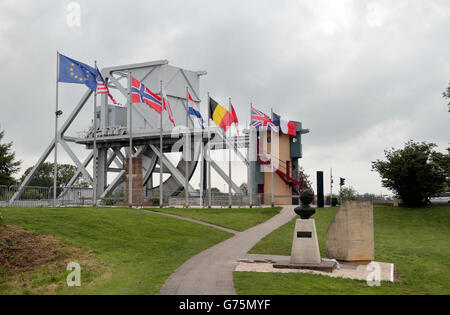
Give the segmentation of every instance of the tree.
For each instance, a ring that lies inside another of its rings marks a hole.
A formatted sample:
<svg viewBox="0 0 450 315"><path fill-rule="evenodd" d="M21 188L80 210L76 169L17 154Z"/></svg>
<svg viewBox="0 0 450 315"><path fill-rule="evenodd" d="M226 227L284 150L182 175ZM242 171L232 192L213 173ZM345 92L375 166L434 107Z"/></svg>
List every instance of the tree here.
<svg viewBox="0 0 450 315"><path fill-rule="evenodd" d="M405 144L404 148L396 150L394 148L385 151L386 161L377 160L372 163L372 170L378 172L382 179L382 185L392 191L401 198L405 205L416 207L426 205L431 197L436 195L443 191L448 184L450 173L450 151L446 154L434 151L435 144L426 142L416 143L411 140Z"/></svg>
<svg viewBox="0 0 450 315"><path fill-rule="evenodd" d="M293 175L293 179L297 180L303 183L306 187L307 188L312 188L312 182L310 181L310 177L300 165L296 173L294 168L293 170L294 174Z"/></svg>
<svg viewBox="0 0 450 315"><path fill-rule="evenodd" d="M341 193L342 199L343 200L359 200L359 197L357 191L352 187L344 187L342 190L342 195Z"/></svg>
<svg viewBox="0 0 450 315"><path fill-rule="evenodd" d="M248 194L248 188L247 183L242 183L239 187L243 193L244 194Z"/></svg>
<svg viewBox="0 0 450 315"><path fill-rule="evenodd" d="M15 184L16 180L12 176L20 170L21 161L15 161L15 153L11 151L12 142L3 144L1 142L4 136L4 131L0 131L0 185L5 185L9 186Z"/></svg>
<svg viewBox="0 0 450 315"><path fill-rule="evenodd" d="M28 186L45 187L53 187L54 173L53 163L49 163L45 162L47 163L43 163L33 177ZM58 164L57 182L59 186L63 186L67 185L67 184L77 171L77 167L69 164ZM81 176L74 184L74 186L81 187L89 187L89 185ZM21 183L25 178L31 171L33 167L29 167L21 177Z"/></svg>
<svg viewBox="0 0 450 315"><path fill-rule="evenodd" d="M443 97L449 99L450 101L450 82L449 85L447 89L443 94ZM450 102L448 103L449 111L450 113Z"/></svg>

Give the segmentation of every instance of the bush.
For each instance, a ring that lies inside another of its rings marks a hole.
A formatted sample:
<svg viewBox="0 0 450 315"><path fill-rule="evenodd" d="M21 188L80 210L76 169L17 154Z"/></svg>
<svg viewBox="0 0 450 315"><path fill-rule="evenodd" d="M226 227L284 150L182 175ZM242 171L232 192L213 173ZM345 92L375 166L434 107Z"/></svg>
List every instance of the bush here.
<svg viewBox="0 0 450 315"><path fill-rule="evenodd" d="M346 187L342 189L342 200L359 200L359 197L357 191L352 187Z"/></svg>
<svg viewBox="0 0 450 315"><path fill-rule="evenodd" d="M44 194L39 191L39 189L37 189L31 188L33 189L28 189L24 192L22 196L22 200L38 200L45 199L45 198Z"/></svg>
<svg viewBox="0 0 450 315"><path fill-rule="evenodd" d="M121 191L113 194L112 193L108 193L106 196L106 198L113 198L111 199L106 199L104 200L104 204L108 206L114 206L120 200L124 200L125 198L125 192Z"/></svg>

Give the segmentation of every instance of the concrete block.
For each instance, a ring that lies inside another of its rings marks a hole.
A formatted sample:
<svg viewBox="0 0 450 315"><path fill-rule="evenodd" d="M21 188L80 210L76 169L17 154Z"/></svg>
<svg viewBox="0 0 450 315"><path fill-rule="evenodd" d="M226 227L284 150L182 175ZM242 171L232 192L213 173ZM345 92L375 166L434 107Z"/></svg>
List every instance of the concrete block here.
<svg viewBox="0 0 450 315"><path fill-rule="evenodd" d="M316 228L314 219L310 219L306 220L298 219L296 222L293 239L290 264L321 264L321 260L317 236Z"/></svg>
<svg viewBox="0 0 450 315"><path fill-rule="evenodd" d="M370 261L374 260L374 239L373 216L373 203L370 201L344 201L335 216L327 231L326 235L327 257L343 261Z"/></svg>

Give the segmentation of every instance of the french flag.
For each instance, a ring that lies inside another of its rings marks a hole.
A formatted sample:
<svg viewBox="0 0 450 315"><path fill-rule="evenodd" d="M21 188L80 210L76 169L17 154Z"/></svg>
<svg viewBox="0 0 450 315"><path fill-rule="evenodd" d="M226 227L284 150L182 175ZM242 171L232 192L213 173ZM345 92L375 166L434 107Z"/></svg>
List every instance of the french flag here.
<svg viewBox="0 0 450 315"><path fill-rule="evenodd" d="M274 125L278 126L281 131L285 134L296 136L297 133L296 132L297 124L295 124L292 122L281 117L281 116L274 113L273 114L272 123L273 121Z"/></svg>

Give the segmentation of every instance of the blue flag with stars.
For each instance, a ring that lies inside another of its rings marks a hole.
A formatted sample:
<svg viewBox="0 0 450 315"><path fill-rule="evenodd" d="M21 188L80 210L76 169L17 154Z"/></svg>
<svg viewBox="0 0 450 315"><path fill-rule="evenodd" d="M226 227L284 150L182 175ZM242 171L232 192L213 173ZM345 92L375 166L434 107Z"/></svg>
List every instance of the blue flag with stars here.
<svg viewBox="0 0 450 315"><path fill-rule="evenodd" d="M97 85L96 78L98 74L98 70L88 65L70 58L59 53L59 70L58 81L61 82L83 84L93 91L96 91Z"/></svg>

